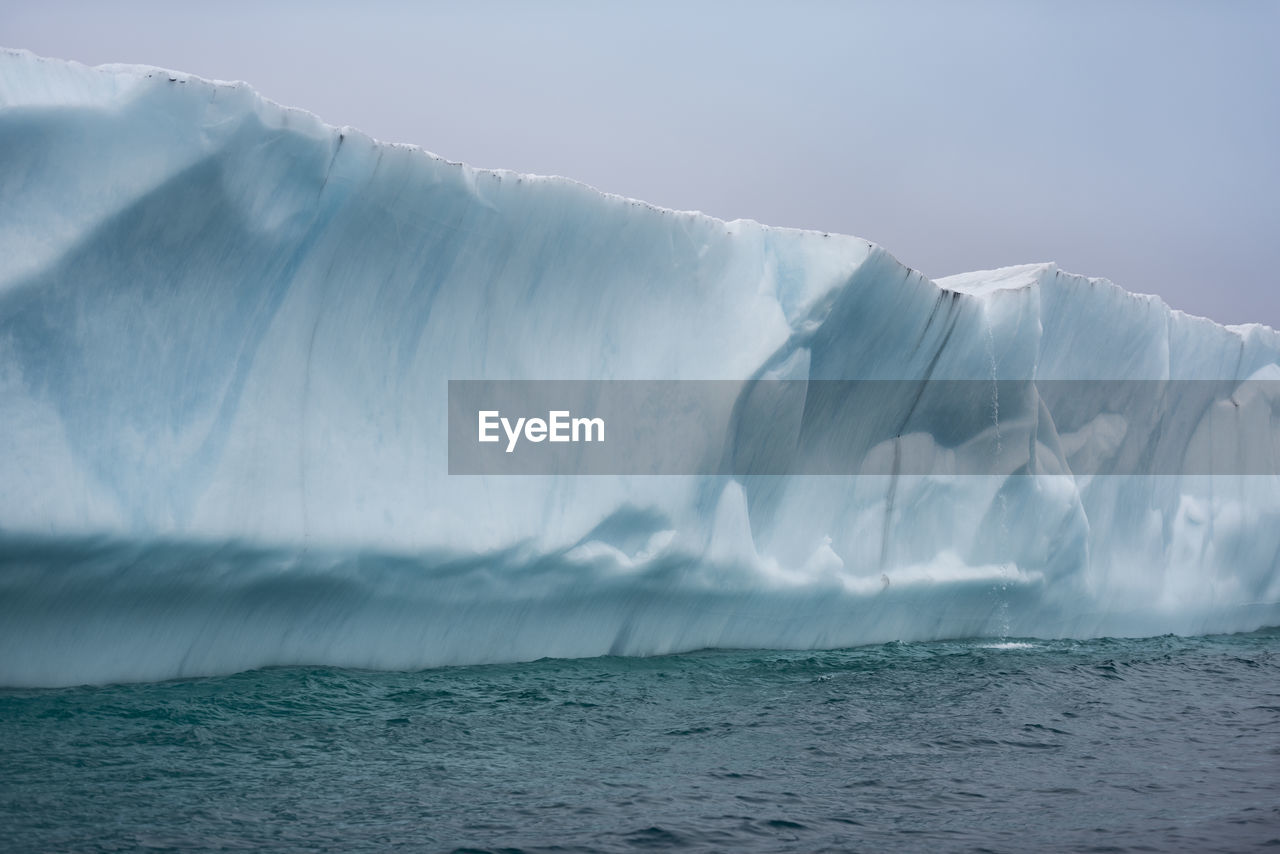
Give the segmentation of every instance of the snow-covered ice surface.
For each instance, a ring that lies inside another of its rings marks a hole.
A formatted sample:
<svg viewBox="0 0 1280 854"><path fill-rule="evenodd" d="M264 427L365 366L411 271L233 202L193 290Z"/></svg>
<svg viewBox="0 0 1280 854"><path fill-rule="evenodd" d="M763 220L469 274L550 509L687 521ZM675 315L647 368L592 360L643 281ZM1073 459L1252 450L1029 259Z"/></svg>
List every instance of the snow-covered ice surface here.
<svg viewBox="0 0 1280 854"><path fill-rule="evenodd" d="M1072 401L1080 429L1044 438L1056 463L1040 475L807 477L449 477L446 468L446 386L448 379L1280 379L1280 336L1262 325L1226 327L1045 263L929 280L865 240L665 210L566 180L468 168L407 145L388 145L265 100L248 87L131 65L94 68L0 51L0 651L0 684L54 685L198 675L295 662L392 669L573 655L656 654L706 647L835 647L897 639L1184 634L1245 630L1280 623L1280 482L1273 474L1107 475L1103 463L1121 444L1177 430L1201 444L1216 423L1247 424L1274 455L1280 402L1264 390L1191 426L1119 420L1106 396ZM1031 414L991 400L992 427L1015 441Z"/></svg>

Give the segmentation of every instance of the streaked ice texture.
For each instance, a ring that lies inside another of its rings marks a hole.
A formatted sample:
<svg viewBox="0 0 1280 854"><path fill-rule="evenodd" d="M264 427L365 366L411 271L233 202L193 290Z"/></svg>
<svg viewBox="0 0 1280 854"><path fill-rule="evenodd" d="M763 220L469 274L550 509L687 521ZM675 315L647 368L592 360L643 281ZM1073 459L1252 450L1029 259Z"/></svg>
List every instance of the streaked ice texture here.
<svg viewBox="0 0 1280 854"><path fill-rule="evenodd" d="M1062 436L1014 403L990 400L990 428L1010 442L1042 441L1054 463L1035 476L789 477L449 477L446 472L447 379L1280 379L1280 337L1262 325L1225 327L1169 309L1161 300L1039 264L930 281L866 240L663 210L566 180L474 169L405 145L389 145L264 100L248 87L131 65L90 68L11 51L0 57L0 684L49 685L190 676L296 662L393 669L557 656L649 655L706 647L835 647L897 639L1222 632L1280 623L1280 484L1274 476L1073 476L1072 460L1097 465L1123 441L1163 433L1170 424L1118 421L1108 400L1077 400L1081 429ZM1280 401L1260 392L1184 431L1202 443L1223 420L1275 438ZM937 444L924 433L901 438L919 452Z"/></svg>

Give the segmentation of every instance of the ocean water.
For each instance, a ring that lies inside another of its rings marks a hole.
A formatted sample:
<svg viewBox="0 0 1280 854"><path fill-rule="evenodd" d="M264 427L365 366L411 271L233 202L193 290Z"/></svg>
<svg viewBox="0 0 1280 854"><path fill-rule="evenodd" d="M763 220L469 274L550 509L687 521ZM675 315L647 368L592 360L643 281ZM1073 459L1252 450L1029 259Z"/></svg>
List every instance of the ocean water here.
<svg viewBox="0 0 1280 854"><path fill-rule="evenodd" d="M213 850L794 851L1198 851L1280 846L1280 630L1232 636L1079 641L970 641L889 645L828 652L711 651L659 658L601 658L393 673L281 667L224 677L159 683L0 692L0 849L11 851Z"/></svg>

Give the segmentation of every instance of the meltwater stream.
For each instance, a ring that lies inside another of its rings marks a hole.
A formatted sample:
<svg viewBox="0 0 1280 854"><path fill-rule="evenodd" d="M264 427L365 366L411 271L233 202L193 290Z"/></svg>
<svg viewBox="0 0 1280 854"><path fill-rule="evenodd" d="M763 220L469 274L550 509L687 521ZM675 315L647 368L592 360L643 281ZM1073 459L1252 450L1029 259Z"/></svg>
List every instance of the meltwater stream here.
<svg viewBox="0 0 1280 854"><path fill-rule="evenodd" d="M210 679L131 685L0 692L0 844L4 850L386 850L623 851L665 849L748 851L884 850L1095 851L1239 850L1280 843L1280 631L1228 636L1070 642L1018 640L896 644L826 652L712 651L656 658L600 658L386 673L318 668L276 668Z"/></svg>

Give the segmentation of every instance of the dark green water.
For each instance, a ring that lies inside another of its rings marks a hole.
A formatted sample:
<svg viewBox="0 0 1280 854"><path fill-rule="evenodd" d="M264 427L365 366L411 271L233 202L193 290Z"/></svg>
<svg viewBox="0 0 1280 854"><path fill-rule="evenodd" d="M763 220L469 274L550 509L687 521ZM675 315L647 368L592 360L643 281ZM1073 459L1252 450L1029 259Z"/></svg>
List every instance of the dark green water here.
<svg viewBox="0 0 1280 854"><path fill-rule="evenodd" d="M531 851L719 850L1194 851L1280 846L1280 631L1226 637L1070 642L900 644L833 652L709 652L653 659L610 658L392 673L293 668L159 684L0 692L0 848L11 851L230 850L315 851L501 849Z"/></svg>

